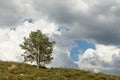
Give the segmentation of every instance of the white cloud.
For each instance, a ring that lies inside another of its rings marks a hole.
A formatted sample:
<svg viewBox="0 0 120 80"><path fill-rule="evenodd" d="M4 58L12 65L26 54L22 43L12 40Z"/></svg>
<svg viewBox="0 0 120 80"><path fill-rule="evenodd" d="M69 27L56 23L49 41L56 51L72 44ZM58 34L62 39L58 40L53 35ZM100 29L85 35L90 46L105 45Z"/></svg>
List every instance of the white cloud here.
<svg viewBox="0 0 120 80"><path fill-rule="evenodd" d="M54 58L51 64L49 65L52 67L65 67L78 68L77 64L74 63L71 59L67 51L67 45L70 44L66 42L66 44L63 42L66 40L62 40L61 34L58 30L57 32L57 27L54 23L50 22L52 23L46 21L46 20L41 19L41 20L36 21L34 24L26 22L24 22L24 24L17 26L15 30L10 29L6 28L8 29L2 29L1 27L0 31L1 29L1 37L3 38L0 38L0 54L1 52L0 60L18 61L22 61L22 59L21 55L24 51L20 49L19 44L23 42L23 37L28 37L28 36L31 31L36 31L34 30L40 29L43 33L47 34L50 38L54 40L55 38L56 44L55 49L53 55ZM59 43L60 41L60 45ZM64 49L63 47L64 45Z"/></svg>
<svg viewBox="0 0 120 80"><path fill-rule="evenodd" d="M1 27L0 32L1 30L0 34L1 38L0 36L0 51L1 55L0 59L5 60L10 60L19 61L20 57L21 57L20 54L22 53L20 48L19 45L19 44L23 42L23 37L27 36L28 38L29 33L32 31L34 31L38 29L42 30L43 33L49 34L50 37L56 30L56 27L54 23L49 23L44 21L46 20L38 20L40 21L36 21L35 24L28 23L27 21L23 24L18 26L17 28L16 26L16 30L12 30L9 28L2 29Z"/></svg>
<svg viewBox="0 0 120 80"><path fill-rule="evenodd" d="M114 46L97 45L96 46L96 50L90 49L87 50L83 53L84 54L79 56L79 61L77 62L80 68L82 69L86 69L94 71L102 72L110 74L115 74L119 75L120 73L119 74L120 70L117 68L120 67L120 65L118 65L120 61L119 56L120 58L120 49ZM117 66L114 65L116 64Z"/></svg>

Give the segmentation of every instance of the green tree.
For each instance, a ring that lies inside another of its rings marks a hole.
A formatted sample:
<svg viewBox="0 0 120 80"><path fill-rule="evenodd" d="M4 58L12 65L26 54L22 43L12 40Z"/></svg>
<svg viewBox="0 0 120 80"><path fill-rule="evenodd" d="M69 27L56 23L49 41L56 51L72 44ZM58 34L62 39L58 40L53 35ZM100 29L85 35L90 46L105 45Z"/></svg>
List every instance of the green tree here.
<svg viewBox="0 0 120 80"><path fill-rule="evenodd" d="M24 61L27 62L32 62L30 63L35 62L37 66L37 68L44 67L45 67L45 65L50 63L53 58L52 56L51 58L51 54L53 50L53 47L55 43L54 41L50 41L48 37L44 34L41 34L43 33L39 30L35 31L36 32L33 31L30 33L28 38L24 37L24 41L21 45L20 43L20 47L24 50L25 50L24 54L22 56L24 57Z"/></svg>

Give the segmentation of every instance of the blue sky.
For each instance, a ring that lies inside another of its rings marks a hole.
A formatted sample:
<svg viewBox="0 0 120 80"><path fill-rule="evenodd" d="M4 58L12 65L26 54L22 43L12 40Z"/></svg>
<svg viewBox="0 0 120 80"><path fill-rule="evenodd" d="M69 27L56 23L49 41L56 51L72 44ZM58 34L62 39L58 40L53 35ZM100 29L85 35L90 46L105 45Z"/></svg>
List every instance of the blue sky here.
<svg viewBox="0 0 120 80"><path fill-rule="evenodd" d="M79 59L79 55L85 53L83 52L90 48L93 49L95 49L95 44L90 42L88 42L84 40L76 40L74 41L77 45L77 46L72 48L70 52L72 52L70 54L71 58L75 61L78 61Z"/></svg>

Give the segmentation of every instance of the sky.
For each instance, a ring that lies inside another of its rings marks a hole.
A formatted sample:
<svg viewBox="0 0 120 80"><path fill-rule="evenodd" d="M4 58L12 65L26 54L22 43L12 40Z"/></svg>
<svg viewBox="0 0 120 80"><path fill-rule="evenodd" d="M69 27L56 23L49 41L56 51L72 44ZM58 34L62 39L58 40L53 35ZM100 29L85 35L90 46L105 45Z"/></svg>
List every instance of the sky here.
<svg viewBox="0 0 120 80"><path fill-rule="evenodd" d="M28 37L28 36L31 31L35 31L38 29L42 31L45 34L52 40L56 42L52 55L54 59L53 59L51 64L48 65L48 67L62 67L69 68L82 69L89 70L95 72L103 72L109 74L111 74L120 75L120 37L120 26L119 28L120 22L120 0L58 0L5 0L0 0L0 60L11 61L23 61L23 58L21 56L24 52L19 46L19 44L23 42L23 37Z"/></svg>

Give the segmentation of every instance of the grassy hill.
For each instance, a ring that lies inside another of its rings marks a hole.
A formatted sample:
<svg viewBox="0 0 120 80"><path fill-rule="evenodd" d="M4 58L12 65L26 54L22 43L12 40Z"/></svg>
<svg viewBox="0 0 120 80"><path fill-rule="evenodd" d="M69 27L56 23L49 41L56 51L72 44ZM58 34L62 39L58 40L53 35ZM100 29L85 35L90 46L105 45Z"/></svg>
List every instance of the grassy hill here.
<svg viewBox="0 0 120 80"><path fill-rule="evenodd" d="M93 73L88 71L80 70L70 69L66 68L62 68L46 69L37 69L33 66L27 64L12 62L8 62L0 61L0 80L120 80L120 77L111 75L107 75L100 73Z"/></svg>

